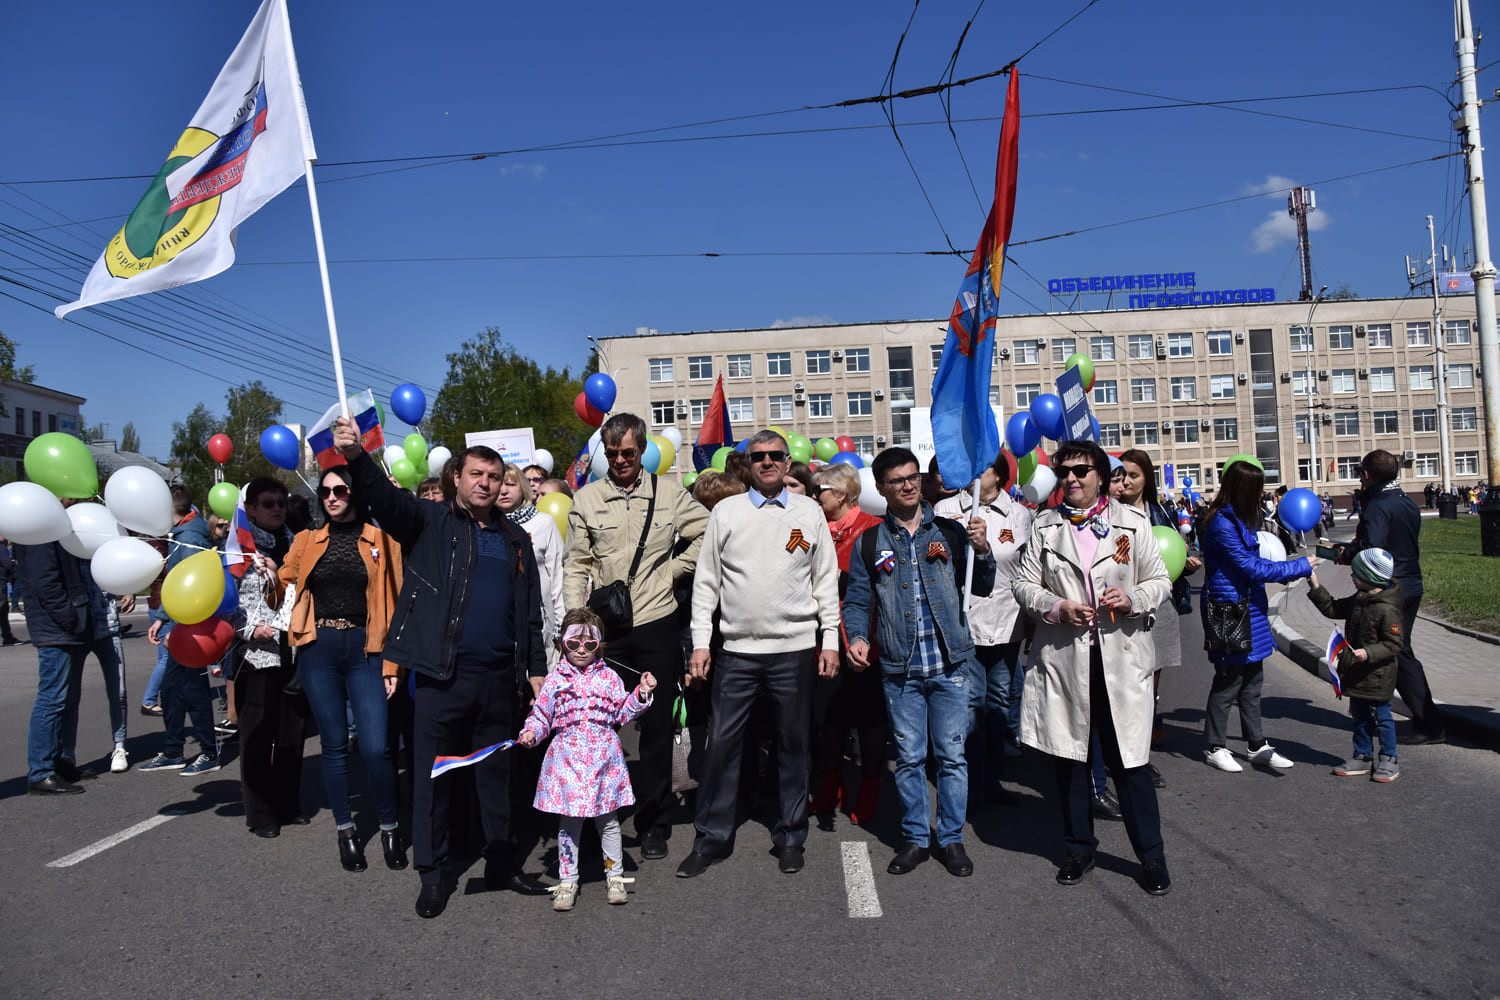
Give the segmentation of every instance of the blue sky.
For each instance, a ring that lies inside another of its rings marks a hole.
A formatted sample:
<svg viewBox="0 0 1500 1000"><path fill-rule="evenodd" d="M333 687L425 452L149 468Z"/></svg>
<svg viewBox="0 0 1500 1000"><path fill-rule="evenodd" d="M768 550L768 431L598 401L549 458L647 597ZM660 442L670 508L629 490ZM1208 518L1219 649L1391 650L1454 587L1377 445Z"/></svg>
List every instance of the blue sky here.
<svg viewBox="0 0 1500 1000"><path fill-rule="evenodd" d="M579 367L594 336L624 335L640 325L675 331L946 316L964 264L920 251L973 248L989 199L1005 84L1001 76L950 92L956 143L936 95L892 104L919 186L878 105L766 114L880 94L901 32L913 18L893 77L896 91L940 82L974 2L866 3L651 4L323 3L290 0L292 27L320 163L317 175L338 317L351 385L442 384L448 352L490 324L543 365ZM1172 5L1100 0L1022 60L1019 193L1003 311L1046 309L1047 292L1029 277L1193 270L1206 287L1274 287L1280 299L1295 299L1300 284L1283 188L1293 182L1315 186L1314 279L1370 296L1407 294L1403 255L1426 256L1425 214L1455 251L1470 244L1459 157L1382 170L1456 151L1447 95L1457 102L1448 5ZM145 188L145 180L30 181L154 174L258 6L237 0L190 7L145 0L128 6L21 5L8 12L0 74L9 97L0 110L0 276L77 291L84 273ZM84 418L117 429L133 419L148 453L167 454L172 425L201 400L220 411L226 384L260 377L287 402L288 421L311 420L335 397L306 194L299 183L240 228L238 266L181 292L196 312L139 298L116 312L135 315L150 335L92 309L75 318L172 360L155 358L49 315L64 295L0 286L48 313L0 296L0 325L45 384L88 397ZM989 3L975 16L954 68L958 79L1003 67L1085 5ZM529 150L406 170L410 162L339 166L354 160ZM584 149L536 147L742 116L760 117L661 131ZM1147 108L1168 103L1274 98L1384 89L1380 92L1263 100L1227 107ZM157 339L167 316L195 348ZM286 338L258 344L232 321ZM1473 8L1479 28L1498 6L1489 1ZM1481 96L1496 86L1495 69L1479 74Z"/></svg>

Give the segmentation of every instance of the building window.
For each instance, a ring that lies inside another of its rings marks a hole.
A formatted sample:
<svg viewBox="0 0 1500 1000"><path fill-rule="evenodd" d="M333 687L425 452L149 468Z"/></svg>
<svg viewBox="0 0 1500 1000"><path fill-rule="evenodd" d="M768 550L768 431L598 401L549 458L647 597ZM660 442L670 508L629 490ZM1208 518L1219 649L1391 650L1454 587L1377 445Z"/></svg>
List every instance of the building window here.
<svg viewBox="0 0 1500 1000"><path fill-rule="evenodd" d="M1469 345L1471 341L1471 326L1467 320L1447 320L1444 325L1445 342L1449 346L1456 346Z"/></svg>
<svg viewBox="0 0 1500 1000"><path fill-rule="evenodd" d="M1055 338L1051 342L1052 359L1055 364L1062 364L1070 356L1076 352L1076 338Z"/></svg>
<svg viewBox="0 0 1500 1000"><path fill-rule="evenodd" d="M888 377L891 401L913 401L915 397L912 356L912 348L908 346L888 348ZM907 438L909 443L909 420Z"/></svg>
<svg viewBox="0 0 1500 1000"><path fill-rule="evenodd" d="M1275 410L1267 412L1256 412L1253 416L1255 434L1257 438L1269 437L1273 438L1279 437L1278 416ZM1298 433L1305 433L1304 427L1299 426ZM1301 419L1305 420L1305 415Z"/></svg>
<svg viewBox="0 0 1500 1000"><path fill-rule="evenodd" d="M1332 393L1352 393L1356 391L1355 373L1354 369L1336 369L1331 372L1330 388Z"/></svg>
<svg viewBox="0 0 1500 1000"><path fill-rule="evenodd" d="M1229 418L1215 418L1213 424L1214 442L1233 442L1238 440L1238 418Z"/></svg>
<svg viewBox="0 0 1500 1000"><path fill-rule="evenodd" d="M1438 457L1437 453L1418 453L1415 459L1413 468L1414 474L1417 478L1434 478L1440 474Z"/></svg>
<svg viewBox="0 0 1500 1000"><path fill-rule="evenodd" d="M827 350L806 351L806 374L810 375L827 374L831 373L831 351Z"/></svg>
<svg viewBox="0 0 1500 1000"><path fill-rule="evenodd" d="M1117 380L1097 379L1092 392L1093 402L1099 404L1118 404L1118 395Z"/></svg>
<svg viewBox="0 0 1500 1000"><path fill-rule="evenodd" d="M752 371L751 354L734 354L727 357L726 370L727 376L732 379L751 378L753 373Z"/></svg>
<svg viewBox="0 0 1500 1000"><path fill-rule="evenodd" d="M689 409L689 420L694 425L700 425L706 417L711 400L707 399L691 399Z"/></svg>
<svg viewBox="0 0 1500 1000"><path fill-rule="evenodd" d="M1346 325L1328 327L1329 345L1330 350L1353 350L1353 327Z"/></svg>
<svg viewBox="0 0 1500 1000"><path fill-rule="evenodd" d="M1300 352L1309 352L1313 350L1313 336L1311 328L1295 326L1290 328L1290 350L1295 353Z"/></svg>
<svg viewBox="0 0 1500 1000"><path fill-rule="evenodd" d="M1134 444L1138 447L1150 445L1159 445L1159 431L1157 422L1136 422L1134 426Z"/></svg>
<svg viewBox="0 0 1500 1000"><path fill-rule="evenodd" d="M866 373L870 371L870 352L868 348L856 348L845 351L845 372L850 373Z"/></svg>
<svg viewBox="0 0 1500 1000"><path fill-rule="evenodd" d="M772 352L767 354L767 377L790 377L792 373L790 352Z"/></svg>
<svg viewBox="0 0 1500 1000"><path fill-rule="evenodd" d="M1295 438L1298 443L1307 443L1310 439L1310 434L1309 429L1311 425L1307 414L1296 414L1294 417L1294 434Z"/></svg>
<svg viewBox="0 0 1500 1000"><path fill-rule="evenodd" d="M1115 338L1108 336L1099 336L1090 338L1090 356L1093 361L1114 361L1116 357L1115 350Z"/></svg>
<svg viewBox="0 0 1500 1000"><path fill-rule="evenodd" d="M1236 394L1235 383L1235 376L1227 374L1223 375L1214 375L1210 376L1212 399L1234 399Z"/></svg>
<svg viewBox="0 0 1500 1000"><path fill-rule="evenodd" d="M1299 482L1310 482L1312 479L1312 462L1310 458L1299 458L1297 461L1297 476Z"/></svg>
<svg viewBox="0 0 1500 1000"><path fill-rule="evenodd" d="M891 445L896 446L909 446L911 442L911 411L902 409L891 412Z"/></svg>
<svg viewBox="0 0 1500 1000"><path fill-rule="evenodd" d="M1399 421L1397 411L1391 410L1379 410L1372 413L1372 427L1375 434L1382 435L1395 434L1399 433Z"/></svg>
<svg viewBox="0 0 1500 1000"><path fill-rule="evenodd" d="M1470 364L1459 364L1446 366L1447 388L1474 388L1474 367Z"/></svg>
<svg viewBox="0 0 1500 1000"><path fill-rule="evenodd" d="M1128 336L1128 358L1136 360L1148 360L1154 358L1152 338L1150 334L1136 334Z"/></svg>
<svg viewBox="0 0 1500 1000"><path fill-rule="evenodd" d="M1232 336L1230 331L1208 331L1207 336L1208 352L1210 356L1227 356L1233 353Z"/></svg>
<svg viewBox="0 0 1500 1000"><path fill-rule="evenodd" d="M1192 376L1174 377L1170 378L1171 388L1171 400L1177 402L1196 401L1196 378Z"/></svg>
<svg viewBox="0 0 1500 1000"><path fill-rule="evenodd" d="M808 398L808 414L810 418L833 418L833 413L832 393L809 393Z"/></svg>
<svg viewBox="0 0 1500 1000"><path fill-rule="evenodd" d="M15 435L25 437L25 409L18 406L15 410Z"/></svg>
<svg viewBox="0 0 1500 1000"><path fill-rule="evenodd" d="M1199 426L1197 420L1178 420L1173 422L1173 440L1175 444L1195 443L1199 441Z"/></svg>
<svg viewBox="0 0 1500 1000"><path fill-rule="evenodd" d="M1313 383L1313 377L1311 373L1305 370L1292 372L1291 377L1292 391L1294 396L1304 396L1308 394L1308 386Z"/></svg>
<svg viewBox="0 0 1500 1000"><path fill-rule="evenodd" d="M991 405L996 406L1001 405L1001 388L998 384L992 383L989 392L989 401Z"/></svg>
<svg viewBox="0 0 1500 1000"><path fill-rule="evenodd" d="M1475 450L1465 452L1455 452L1453 456L1454 475L1465 476L1477 476L1479 471L1479 453Z"/></svg>
<svg viewBox="0 0 1500 1000"><path fill-rule="evenodd" d="M654 358L649 361L650 383L671 383L674 379L673 358Z"/></svg>
<svg viewBox="0 0 1500 1000"><path fill-rule="evenodd" d="M1336 462L1336 474L1338 479L1342 481L1357 481L1360 477L1360 470L1362 459L1358 457L1337 457Z"/></svg>
<svg viewBox="0 0 1500 1000"><path fill-rule="evenodd" d="M32 420L32 437L40 436L41 432L41 416L40 411L33 410L31 414Z"/></svg>
<svg viewBox="0 0 1500 1000"><path fill-rule="evenodd" d="M753 397L731 397L726 400L729 418L732 423L740 423L753 424L755 420L754 411L754 402Z"/></svg>
<svg viewBox="0 0 1500 1000"><path fill-rule="evenodd" d="M1409 387L1411 391L1430 391L1434 389L1434 368L1430 365L1414 365L1409 368Z"/></svg>
<svg viewBox="0 0 1500 1000"><path fill-rule="evenodd" d="M1477 430L1477 425L1476 407L1458 407L1450 410L1450 422L1452 430Z"/></svg>
<svg viewBox="0 0 1500 1000"><path fill-rule="evenodd" d="M1100 424L1099 444L1102 448L1121 448L1121 425L1117 423Z"/></svg>
<svg viewBox="0 0 1500 1000"><path fill-rule="evenodd" d="M674 421L674 403L670 400L665 401L652 401L651 409L652 425L661 426L671 425Z"/></svg>
<svg viewBox="0 0 1500 1000"><path fill-rule="evenodd" d="M768 410L769 421L793 420L795 413L793 395L771 395L768 400L769 405Z"/></svg>
<svg viewBox="0 0 1500 1000"><path fill-rule="evenodd" d="M1336 412L1334 416L1334 423L1335 435L1339 437L1357 437L1360 432L1360 421L1358 412Z"/></svg>
<svg viewBox="0 0 1500 1000"><path fill-rule="evenodd" d="M874 435L850 435L855 443L855 452L861 456L874 454Z"/></svg>
<svg viewBox="0 0 1500 1000"><path fill-rule="evenodd" d="M1368 346L1372 348L1392 348L1392 336L1390 324L1370 324L1366 326Z"/></svg>
<svg viewBox="0 0 1500 1000"><path fill-rule="evenodd" d="M52 414L48 414L47 421L48 429L49 433L55 433L58 429L58 419L56 413Z"/></svg>
<svg viewBox="0 0 1500 1000"><path fill-rule="evenodd" d="M1038 360L1038 354L1036 342L1033 338L1032 340L1012 341L1012 356L1014 364L1036 364Z"/></svg>
<svg viewBox="0 0 1500 1000"><path fill-rule="evenodd" d="M1157 386L1155 378L1133 378L1130 383L1131 401L1135 403L1152 403L1157 401Z"/></svg>
<svg viewBox="0 0 1500 1000"><path fill-rule="evenodd" d="M711 356L692 356L688 357L689 380L708 380L713 378L713 366Z"/></svg>
<svg viewBox="0 0 1500 1000"><path fill-rule="evenodd" d="M935 344L931 346L931 362L933 369L937 369L940 365L944 344Z"/></svg>
<svg viewBox="0 0 1500 1000"><path fill-rule="evenodd" d="M1431 325L1427 322L1410 322L1405 324L1406 338L1407 347L1420 346L1432 346Z"/></svg>
<svg viewBox="0 0 1500 1000"><path fill-rule="evenodd" d="M1193 356L1192 334L1188 332L1167 334L1169 358L1185 358Z"/></svg>
<svg viewBox="0 0 1500 1000"><path fill-rule="evenodd" d="M1041 384L1020 384L1015 387L1016 399L1016 406L1018 410L1026 410L1034 399L1041 394Z"/></svg>
<svg viewBox="0 0 1500 1000"><path fill-rule="evenodd" d="M1437 429L1436 409L1414 409L1412 413L1413 423L1413 433L1435 433Z"/></svg>
<svg viewBox="0 0 1500 1000"><path fill-rule="evenodd" d="M858 392L849 392L847 396L848 404L848 415L852 417L869 416L873 415L873 408L872 393L868 391L860 391Z"/></svg>
<svg viewBox="0 0 1500 1000"><path fill-rule="evenodd" d="M1368 391L1372 393L1381 392L1395 392L1395 371L1394 367L1370 368Z"/></svg>

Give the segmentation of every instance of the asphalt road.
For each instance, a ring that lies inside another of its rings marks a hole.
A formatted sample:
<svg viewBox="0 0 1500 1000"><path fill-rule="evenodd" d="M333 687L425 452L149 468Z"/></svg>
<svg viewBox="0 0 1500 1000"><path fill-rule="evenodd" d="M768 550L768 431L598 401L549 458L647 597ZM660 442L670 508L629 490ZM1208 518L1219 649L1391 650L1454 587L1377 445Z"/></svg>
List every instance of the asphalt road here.
<svg viewBox="0 0 1500 1000"><path fill-rule="evenodd" d="M890 809L873 831L856 828L841 814L833 829L812 831L803 874L778 874L763 822L746 821L734 856L694 881L672 877L692 835L685 813L667 862L641 862L629 906L605 906L596 854L585 853L585 878L577 910L554 915L548 899L478 891L479 864L466 873L442 917L428 921L415 916L416 875L386 871L372 842L369 872L349 875L338 867L330 813L267 842L244 830L235 765L195 780L170 773L103 774L82 795L43 800L25 795L25 734L34 691L35 651L20 646L0 650L0 731L7 777L0 785L0 862L6 875L0 919L0 997L45 997L545 997L646 992L659 997L826 996L1225 997L1492 997L1500 994L1493 949L1500 910L1500 875L1485 853L1500 822L1500 759L1488 752L1455 745L1407 749L1399 782L1385 786L1328 773L1348 751L1347 719L1327 687L1279 656L1268 667L1264 698L1267 734L1297 764L1291 771L1221 774L1202 763L1200 730L1209 674L1203 663L1170 672L1160 690L1170 739L1155 760L1169 783L1160 795L1173 891L1162 899L1148 896L1132 880L1136 867L1121 824L1101 824L1101 865L1079 887L1061 888L1052 879L1062 851L1048 767L1030 750L1018 767L1020 806L983 808L966 836L976 875L956 880L931 861L903 878L884 872L899 835ZM155 753L161 724L136 711L154 656L141 617L126 644L133 762ZM86 677L79 756L102 764L110 746L102 685L92 662ZM842 844L868 845L878 917L851 917ZM150 829L66 868L50 863L156 817ZM305 801L320 802L316 740L308 743ZM366 836L374 836L371 804L356 776L356 813ZM1189 662L1202 642L1195 615L1183 620ZM639 859L627 825L627 866ZM540 848L526 868L544 869Z"/></svg>

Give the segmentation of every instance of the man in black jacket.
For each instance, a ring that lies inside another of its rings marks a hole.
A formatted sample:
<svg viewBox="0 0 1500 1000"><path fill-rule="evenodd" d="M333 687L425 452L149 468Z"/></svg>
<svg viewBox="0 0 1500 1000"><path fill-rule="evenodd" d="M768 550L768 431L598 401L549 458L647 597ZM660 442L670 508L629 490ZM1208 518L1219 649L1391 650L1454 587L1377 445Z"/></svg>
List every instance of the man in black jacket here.
<svg viewBox="0 0 1500 1000"><path fill-rule="evenodd" d="M452 777L430 775L437 756L463 758L515 736L520 727L523 685L529 695L539 690L546 673L539 578L528 533L509 522L494 506L503 474L503 459L490 448L476 445L455 457L456 493L452 502L423 501L394 486L364 451L354 426L342 417L335 423L334 442L349 462L356 492L383 529L404 547L404 579L382 656L415 674L415 727L412 855L422 883L415 910L425 919L441 914L447 902L448 818ZM513 848L509 797L510 751L496 751L473 766L485 839L486 882L530 896L549 891L520 870Z"/></svg>
<svg viewBox="0 0 1500 1000"><path fill-rule="evenodd" d="M39 668L38 691L30 721L28 740L28 790L32 795L82 793L83 787L75 783L82 775L76 767L61 759L61 748L73 745L76 736L82 672L93 638L88 568L82 560L66 552L58 542L14 546L18 577L25 594L25 615L31 641L38 651Z"/></svg>

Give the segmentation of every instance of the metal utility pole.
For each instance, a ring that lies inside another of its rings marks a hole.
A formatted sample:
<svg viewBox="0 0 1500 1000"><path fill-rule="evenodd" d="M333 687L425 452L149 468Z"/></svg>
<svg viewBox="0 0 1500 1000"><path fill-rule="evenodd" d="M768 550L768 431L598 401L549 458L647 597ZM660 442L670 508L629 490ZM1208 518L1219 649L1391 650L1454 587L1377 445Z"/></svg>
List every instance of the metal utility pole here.
<svg viewBox="0 0 1500 1000"><path fill-rule="evenodd" d="M1329 286L1323 285L1315 296L1310 294L1304 296L1311 299L1306 330L1308 353L1305 373L1307 400L1308 430L1308 439L1310 454L1310 470L1312 486L1315 490L1319 476L1318 459L1316 447L1317 427L1314 409L1314 397L1316 385L1315 373L1312 367L1314 339L1312 323L1314 313ZM1302 227L1301 231L1305 231L1305 216L1301 219ZM1310 269L1304 272L1310 281Z"/></svg>
<svg viewBox="0 0 1500 1000"><path fill-rule="evenodd" d="M1298 251L1301 264L1302 288L1299 301L1307 301L1313 299L1310 242L1308 232L1307 215L1316 209L1314 191L1299 186L1290 190L1288 198L1288 213L1295 219L1298 237Z"/></svg>
<svg viewBox="0 0 1500 1000"><path fill-rule="evenodd" d="M1433 316L1432 326L1436 347L1435 381L1437 392L1437 417L1440 442L1440 452L1442 475L1442 489L1444 494L1451 494L1453 490L1449 421L1446 388L1446 334L1442 327L1442 315L1438 283L1439 277L1433 221L1433 216L1427 215L1431 250L1430 263L1432 279Z"/></svg>
<svg viewBox="0 0 1500 1000"><path fill-rule="evenodd" d="M1462 101L1462 119L1458 126L1463 138L1470 197L1470 213L1476 263L1472 272L1479 334L1486 441L1486 479L1490 488L1481 507L1481 550L1485 556L1500 557L1500 450L1500 343L1497 339L1495 293L1496 269L1490 258L1488 228L1475 67L1475 39L1468 0L1455 0L1455 33Z"/></svg>

